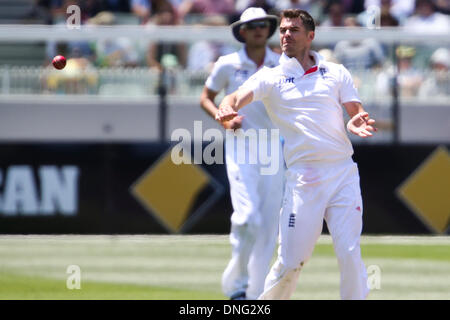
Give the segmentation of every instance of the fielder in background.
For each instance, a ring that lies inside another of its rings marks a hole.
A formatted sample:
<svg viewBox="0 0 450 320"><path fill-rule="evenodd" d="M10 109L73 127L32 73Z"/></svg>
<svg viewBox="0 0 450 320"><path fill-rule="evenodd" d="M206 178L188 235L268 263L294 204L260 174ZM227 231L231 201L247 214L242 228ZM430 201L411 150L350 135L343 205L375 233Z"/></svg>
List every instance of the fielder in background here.
<svg viewBox="0 0 450 320"><path fill-rule="evenodd" d="M280 217L280 245L277 259L266 280L264 292L259 299L289 299L295 290L300 270L312 254L316 242L321 233L324 218L331 234L340 270L341 299L365 299L369 292L366 271L360 252L360 236L362 229L362 202L357 165L352 161L353 149L345 129L342 104L350 117L346 127L349 132L364 138L372 136L374 120L364 110L350 74L344 66L326 61L317 53L309 49L316 33L314 19L305 11L293 9L281 12L280 40L283 53L280 59L280 66L273 68L263 68L242 85L239 90L225 97L215 118L219 121L228 121L238 116L237 111L253 101L262 100L272 121L278 126L285 140L284 151L287 166L285 195Z"/></svg>
<svg viewBox="0 0 450 320"><path fill-rule="evenodd" d="M277 147L272 150L271 159L279 162L277 173L272 175L261 175L261 162L254 164L249 163L249 158L259 151L249 148L249 140L245 136L245 131L252 130L259 133L258 129L265 129L268 137L265 141L268 147L272 145L270 130L277 130L270 120L261 101L250 105L233 119L222 123L224 128L235 130L232 138L228 136L225 148L226 164L232 203L234 211L231 217L231 227L230 240L232 247L232 256L222 278L223 293L232 299L256 299L263 291L264 283L276 245L278 232L278 222L283 194L285 167L280 140L273 141ZM201 107L215 119L218 109L214 102L215 98L223 88L227 95L234 91L261 67L274 67L278 65L279 55L271 51L267 46L267 41L278 27L278 17L266 14L263 9L251 7L245 10L238 21L231 25L234 37L245 45L240 51L220 57L207 80L201 96ZM240 163L239 158L241 152L245 153L247 163ZM230 143L229 139L234 139L234 143ZM240 149L239 145L246 147Z"/></svg>

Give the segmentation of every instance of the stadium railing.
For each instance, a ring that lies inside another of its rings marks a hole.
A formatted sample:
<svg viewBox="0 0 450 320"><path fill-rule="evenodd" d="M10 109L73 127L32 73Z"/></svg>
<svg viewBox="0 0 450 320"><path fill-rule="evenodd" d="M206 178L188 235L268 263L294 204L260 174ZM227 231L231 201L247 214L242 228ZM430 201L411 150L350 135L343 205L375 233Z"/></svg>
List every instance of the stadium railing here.
<svg viewBox="0 0 450 320"><path fill-rule="evenodd" d="M141 26L131 25L109 26L82 26L78 29L70 29L64 25L0 25L0 46L8 49L15 59L12 64L0 52L0 99L7 97L33 96L37 99L41 97L53 97L72 99L75 95L90 99L124 97L144 101L160 99L161 76L158 70L146 66L145 57L149 43L183 43L190 46L201 41L211 41L240 48L228 27L218 27L193 25L177 26ZM450 49L450 39L447 34L434 33L431 29L419 35L401 27L376 29L360 28L325 28L317 27L314 49L330 49L332 53L337 41L362 41L369 38L377 41L384 48L385 58L383 62L367 69L352 69L351 73L368 110L378 118L387 132L392 131L394 141L398 133L394 124L399 122L399 110L401 106L431 107L450 106L449 98L450 72L439 75L447 85L447 94L435 95L420 95L418 89L407 94L397 87L394 80L400 77L397 65L396 49L400 46L410 46L415 48L414 66L423 80L430 79L436 76L430 69L430 57L434 50L441 47ZM56 44L86 41L94 47L101 40L125 38L138 43L140 58L136 67L101 67L93 62L90 67L82 70L67 68L59 72L47 64L50 58L48 48ZM193 71L176 65L166 68L164 83L167 95L174 97L180 97L197 105L199 96L207 76L207 71ZM35 55L42 58L21 65L22 54L29 59ZM383 76L388 79L388 87L380 90L379 82ZM270 40L271 45L278 46L279 40L277 32ZM23 47L25 43L30 47Z"/></svg>

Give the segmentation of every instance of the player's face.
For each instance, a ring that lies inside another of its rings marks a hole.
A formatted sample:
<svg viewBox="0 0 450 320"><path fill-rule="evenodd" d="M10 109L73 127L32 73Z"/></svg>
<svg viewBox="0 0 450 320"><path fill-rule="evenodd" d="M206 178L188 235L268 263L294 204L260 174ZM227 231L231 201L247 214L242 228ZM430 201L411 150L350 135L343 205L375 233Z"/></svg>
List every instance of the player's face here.
<svg viewBox="0 0 450 320"><path fill-rule="evenodd" d="M244 25L244 26L240 31L242 36L245 40L247 46L265 46L268 38L269 33L269 29L270 23L266 20L255 20L257 21L252 21Z"/></svg>
<svg viewBox="0 0 450 320"><path fill-rule="evenodd" d="M280 45L284 53L289 57L295 57L304 50L309 48L314 37L314 32L306 30L301 19L299 18L282 18L279 29L280 31Z"/></svg>

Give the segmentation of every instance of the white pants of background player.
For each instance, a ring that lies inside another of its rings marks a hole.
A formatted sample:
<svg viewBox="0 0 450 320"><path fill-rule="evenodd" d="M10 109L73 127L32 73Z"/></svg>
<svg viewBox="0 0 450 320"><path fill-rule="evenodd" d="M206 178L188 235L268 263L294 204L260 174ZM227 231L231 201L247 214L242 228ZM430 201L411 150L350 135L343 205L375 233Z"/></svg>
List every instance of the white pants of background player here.
<svg viewBox="0 0 450 320"><path fill-rule="evenodd" d="M270 268L270 263L275 251L278 233L278 222L283 196L285 167L280 143L278 157L271 157L274 161L278 160L279 171L273 175L261 175L261 164L238 164L236 160L227 156L227 172L230 185L231 198L234 211L231 218L231 225L230 242L232 246L232 256L222 276L222 286L224 294L230 297L241 292L246 292L247 299L256 299L263 292L265 279Z"/></svg>
<svg viewBox="0 0 450 320"><path fill-rule="evenodd" d="M286 189L280 217L280 243L277 260L273 266L266 280L264 293L258 298L263 299L289 299L295 290L300 270L304 264L311 256L316 242L321 233L324 218L326 222L331 235L340 270L340 294L342 299L366 299L368 292L366 270L360 254L360 236L362 229L362 203L357 165L350 159L342 162L326 163L289 168L286 177Z"/></svg>

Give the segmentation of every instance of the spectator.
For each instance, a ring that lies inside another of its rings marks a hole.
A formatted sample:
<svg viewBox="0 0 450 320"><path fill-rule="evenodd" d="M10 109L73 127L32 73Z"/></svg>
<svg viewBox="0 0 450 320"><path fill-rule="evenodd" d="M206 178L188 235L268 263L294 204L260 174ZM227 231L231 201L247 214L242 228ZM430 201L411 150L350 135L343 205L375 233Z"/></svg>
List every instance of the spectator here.
<svg viewBox="0 0 450 320"><path fill-rule="evenodd" d="M450 80L449 76L450 60L450 54L448 48L438 48L433 54L430 59L431 69L431 73L428 78L424 81L419 90L419 97L423 98L438 97L450 97Z"/></svg>
<svg viewBox="0 0 450 320"><path fill-rule="evenodd" d="M267 12L274 12L275 5L274 4L275 1L271 0L236 0L235 9L238 16L246 9L250 7L258 7L262 8ZM237 17L236 21L240 19L238 18Z"/></svg>
<svg viewBox="0 0 450 320"><path fill-rule="evenodd" d="M334 49L334 54L337 60L350 70L356 70L354 69L362 70L375 67L376 66L383 63L385 58L382 47L378 41L371 38L361 40L342 40L337 43ZM354 28L359 27L359 25L354 17L350 17L345 20L345 26Z"/></svg>
<svg viewBox="0 0 450 320"><path fill-rule="evenodd" d="M324 0L273 0L275 7L273 13L277 14L282 11L288 9L299 9L307 11L315 18L315 20L319 21L324 20L320 17L322 16L324 3L327 2ZM351 1L353 0L348 0Z"/></svg>
<svg viewBox="0 0 450 320"><path fill-rule="evenodd" d="M450 1L446 0L436 0L435 2L436 10L444 14L449 15L450 13Z"/></svg>
<svg viewBox="0 0 450 320"><path fill-rule="evenodd" d="M77 47L73 47L67 56L67 62L65 68L62 70L56 70L52 67L50 67L50 71L45 79L47 89L51 92L70 94L91 94L96 90L98 83L98 75L92 64L87 58L83 56L81 52Z"/></svg>
<svg viewBox="0 0 450 320"><path fill-rule="evenodd" d="M28 20L33 20L38 22L42 21L42 23L49 24L53 24L53 18L51 12L51 7L52 1L50 0L34 0L31 8L29 13L27 14L25 18L28 22Z"/></svg>
<svg viewBox="0 0 450 320"><path fill-rule="evenodd" d="M328 3L324 9L324 13L327 17L327 19L323 21L320 25L322 27L343 27L344 25L344 9L343 5L341 1L335 0L333 0L328 2Z"/></svg>
<svg viewBox="0 0 450 320"><path fill-rule="evenodd" d="M175 0L130 0L130 4L131 10L140 20L140 24L146 24L152 19L156 20L161 19L160 15L164 15L165 12L170 12L174 19L173 23L169 23L165 22L164 24L179 24L179 17L177 9L175 4ZM156 24L162 24L157 22L156 22Z"/></svg>
<svg viewBox="0 0 450 320"><path fill-rule="evenodd" d="M146 24L149 20L151 12L151 0L130 0L130 2L131 12L137 17L138 17L141 24Z"/></svg>
<svg viewBox="0 0 450 320"><path fill-rule="evenodd" d="M170 2L174 7L177 10L177 12L180 6L184 1L185 0L170 0Z"/></svg>
<svg viewBox="0 0 450 320"><path fill-rule="evenodd" d="M179 13L181 18L184 19L185 16L189 14L214 15L225 15L228 19L235 14L235 5L234 0L223 0L219 1L209 0L184 0L179 7Z"/></svg>
<svg viewBox="0 0 450 320"><path fill-rule="evenodd" d="M351 16L344 18L344 27L357 27L357 28L361 27L361 26L356 18L356 17Z"/></svg>
<svg viewBox="0 0 450 320"><path fill-rule="evenodd" d="M399 25L399 21L391 14L389 10L383 10L381 11L380 20L380 27L398 27ZM382 41L381 45L383 52L385 56L389 55L389 51L391 47L388 43L383 43Z"/></svg>
<svg viewBox="0 0 450 320"><path fill-rule="evenodd" d="M96 46L95 48L96 52L97 64L103 67L136 67L139 63L139 56L136 45L132 40L126 37L120 37L122 38L101 39L96 42ZM103 26L114 25L116 20L114 14L110 12L104 11L98 14L94 17L88 20L87 24L96 25L101 25Z"/></svg>
<svg viewBox="0 0 450 320"><path fill-rule="evenodd" d="M170 0L152 0L150 9L151 13L149 23L159 25L178 25L181 21L179 17L179 13Z"/></svg>
<svg viewBox="0 0 450 320"><path fill-rule="evenodd" d="M363 1L359 0L342 0L340 1L343 7L345 13L354 15L357 14L362 13L360 12L364 11L364 5Z"/></svg>
<svg viewBox="0 0 450 320"><path fill-rule="evenodd" d="M318 53L327 61L335 63L339 63L335 57L333 51L327 48L325 48L318 51Z"/></svg>
<svg viewBox="0 0 450 320"><path fill-rule="evenodd" d="M415 96L423 80L422 72L413 66L413 59L416 54L416 50L412 47L401 46L396 49L398 72L398 80L400 88L400 92L401 96L410 97Z"/></svg>
<svg viewBox="0 0 450 320"><path fill-rule="evenodd" d="M365 0L364 6L366 10L371 6L375 6L379 7L381 12L384 12L387 7L389 11L401 24L414 12L414 0Z"/></svg>
<svg viewBox="0 0 450 320"><path fill-rule="evenodd" d="M171 55L170 62L176 57L176 64L185 68L186 64L186 46L181 43L165 43L150 43L147 54L147 65L152 68L155 68L161 71L163 69L161 63L165 55ZM176 10L170 2L169 0L154 0L151 4L151 16L148 23L158 25L178 25L180 20Z"/></svg>
<svg viewBox="0 0 450 320"><path fill-rule="evenodd" d="M53 24L63 23L61 22L66 20L66 10L68 6L74 4L78 5L77 1L56 0L50 0L50 10L52 17Z"/></svg>
<svg viewBox="0 0 450 320"><path fill-rule="evenodd" d="M396 49L398 73L398 83L400 87L400 95L404 97L412 97L416 95L419 88L422 83L423 79L422 73L418 69L414 67L413 63L413 59L416 54L416 50L412 47L401 46Z"/></svg>
<svg viewBox="0 0 450 320"><path fill-rule="evenodd" d="M397 65L397 70L393 66L378 75L376 82L376 90L378 94L387 96L390 95L393 84L394 77L397 72L397 83L399 87L399 95L403 97L413 97L417 95L418 90L422 83L423 79L422 73L418 69L414 67L412 61L416 54L415 48L406 46L401 46L396 49Z"/></svg>
<svg viewBox="0 0 450 320"><path fill-rule="evenodd" d="M306 11L310 11L312 3L318 1L310 0L278 0L280 1L275 1L275 7L280 11L287 9L301 9Z"/></svg>
<svg viewBox="0 0 450 320"><path fill-rule="evenodd" d="M424 32L448 33L450 29L450 24L449 17L436 11L436 8L431 0L416 0L415 11L415 15L414 15L406 20L405 27L410 31L419 33Z"/></svg>
<svg viewBox="0 0 450 320"><path fill-rule="evenodd" d="M80 2L82 5L80 7L82 13L82 17L84 14L84 18L83 20L85 23L88 19L93 17L102 11L102 4L100 1L96 0L84 0Z"/></svg>
<svg viewBox="0 0 450 320"><path fill-rule="evenodd" d="M383 12L382 10L380 17L380 26L383 27L395 27L399 26L399 21L388 11Z"/></svg>
<svg viewBox="0 0 450 320"><path fill-rule="evenodd" d="M387 26L396 26L400 25L400 23L398 15L394 15L395 10L393 10L393 4L392 0L379 0L379 7L377 4L373 4L364 11L357 16L359 22L362 26L374 23L380 23L376 26L386 27ZM373 10L372 8L374 6L380 9L378 10ZM376 17L375 14L379 14L379 17ZM403 16L402 19L406 19L406 16Z"/></svg>
<svg viewBox="0 0 450 320"><path fill-rule="evenodd" d="M203 40L193 43L189 50L187 61L187 70L194 72L199 72L210 73L213 66L219 56L225 55L234 52L235 50L232 46L223 44L219 41L216 42ZM227 26L228 22L224 16L219 15L215 16L206 17L201 25L212 26ZM204 81L202 78L202 85Z"/></svg>

